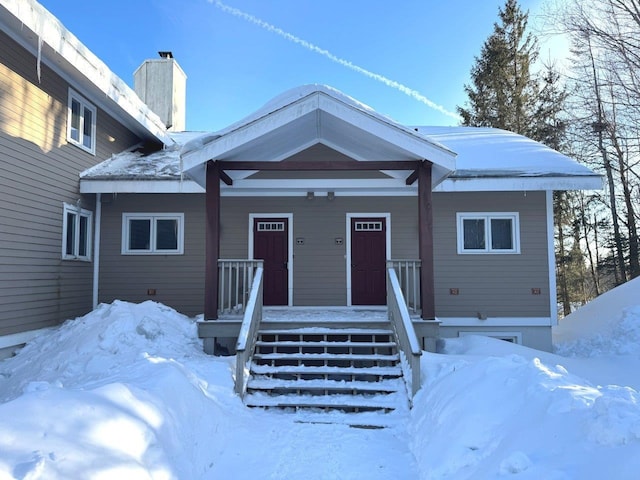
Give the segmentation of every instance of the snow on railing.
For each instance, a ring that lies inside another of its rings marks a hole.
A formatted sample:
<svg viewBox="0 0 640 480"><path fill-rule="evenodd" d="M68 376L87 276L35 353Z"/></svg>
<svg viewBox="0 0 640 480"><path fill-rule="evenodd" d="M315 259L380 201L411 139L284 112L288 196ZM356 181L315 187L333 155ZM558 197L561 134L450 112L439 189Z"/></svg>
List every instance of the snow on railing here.
<svg viewBox="0 0 640 480"><path fill-rule="evenodd" d="M235 389L236 393L242 397L246 391L246 387L249 371L249 366L257 338L258 330L262 318L263 296L263 268L261 264L256 270L250 292L236 346L236 366Z"/></svg>
<svg viewBox="0 0 640 480"><path fill-rule="evenodd" d="M415 332L396 272L392 265L387 268L387 303L389 319L394 331L400 349L406 362L402 361L404 370L408 365L410 372L410 377L405 370L404 374L411 400L421 385L420 376L420 360L422 353L418 339Z"/></svg>
<svg viewBox="0 0 640 480"><path fill-rule="evenodd" d="M218 259L219 282L218 313L220 314L231 313L244 314L246 309L249 293L257 268L263 267L263 260L231 259Z"/></svg>
<svg viewBox="0 0 640 480"><path fill-rule="evenodd" d="M393 259L387 261L387 268L393 267L396 272L401 290L407 307L412 313L417 313L421 311L420 296L420 286L421 264L421 260L417 259Z"/></svg>

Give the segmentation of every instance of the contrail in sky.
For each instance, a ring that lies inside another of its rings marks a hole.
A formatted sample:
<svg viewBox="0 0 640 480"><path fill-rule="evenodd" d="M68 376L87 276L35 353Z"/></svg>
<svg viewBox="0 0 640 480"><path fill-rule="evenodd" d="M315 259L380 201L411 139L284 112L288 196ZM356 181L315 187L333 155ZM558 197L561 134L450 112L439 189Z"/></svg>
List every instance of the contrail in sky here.
<svg viewBox="0 0 640 480"><path fill-rule="evenodd" d="M354 64L333 54L327 50L321 48L314 44L302 39L256 17L233 7L229 6L218 0L207 0L218 8L225 12L245 20L258 26L268 31L276 34L315 53L319 54L334 62L382 83L403 93L417 100L431 108L457 120L461 118L455 113L448 110L432 101L417 91L384 76L370 71Z"/></svg>

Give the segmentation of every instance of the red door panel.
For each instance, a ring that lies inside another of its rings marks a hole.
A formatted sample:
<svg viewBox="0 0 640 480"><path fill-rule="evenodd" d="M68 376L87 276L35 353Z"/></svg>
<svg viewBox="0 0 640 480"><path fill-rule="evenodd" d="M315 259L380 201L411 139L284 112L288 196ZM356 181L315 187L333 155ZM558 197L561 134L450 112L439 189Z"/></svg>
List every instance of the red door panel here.
<svg viewBox="0 0 640 480"><path fill-rule="evenodd" d="M386 227L384 218L353 218L351 222L351 273L352 305L386 305L386 278L385 274L386 260Z"/></svg>
<svg viewBox="0 0 640 480"><path fill-rule="evenodd" d="M275 218L265 219L254 219L254 259L264 259L264 274L263 297L264 305L288 305L288 222L286 218Z"/></svg>

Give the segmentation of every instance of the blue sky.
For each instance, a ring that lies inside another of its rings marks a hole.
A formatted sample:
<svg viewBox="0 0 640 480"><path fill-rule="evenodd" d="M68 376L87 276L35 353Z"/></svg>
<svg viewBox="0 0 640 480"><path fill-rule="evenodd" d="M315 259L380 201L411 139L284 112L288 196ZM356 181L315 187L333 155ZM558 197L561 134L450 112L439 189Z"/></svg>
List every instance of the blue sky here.
<svg viewBox="0 0 640 480"><path fill-rule="evenodd" d="M465 101L464 86L476 56L490 33L504 0L405 0L396 2L377 0L226 0L222 3L281 29L278 35L208 0L114 0L109 1L63 0L41 0L42 4L127 83L133 84L132 74L145 58L156 58L159 50L171 50L187 76L187 130L216 130L240 119L287 89L309 83L328 84L400 122L409 125L456 125L455 119L384 83L300 44L304 41L360 68L406 87L451 112ZM530 23L535 21L545 0L520 0L521 8L530 11ZM284 37L284 32L298 39L297 43Z"/></svg>

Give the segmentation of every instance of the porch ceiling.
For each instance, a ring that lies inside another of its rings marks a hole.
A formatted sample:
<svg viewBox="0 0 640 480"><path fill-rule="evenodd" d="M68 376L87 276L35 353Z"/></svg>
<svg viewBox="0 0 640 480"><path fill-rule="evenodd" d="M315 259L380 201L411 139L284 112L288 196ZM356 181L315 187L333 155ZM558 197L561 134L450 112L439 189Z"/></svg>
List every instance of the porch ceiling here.
<svg viewBox="0 0 640 480"><path fill-rule="evenodd" d="M321 144L359 162L389 162L384 169L384 173L389 176L390 187L397 188L399 181L403 181L413 172L404 165L398 164L399 169L393 169L393 162L428 160L432 163L433 187L438 184L455 169L455 154L438 144L373 112L367 111L324 90L316 90L303 97L282 105L273 105L270 110L259 112L253 118L235 125L219 135L212 135L186 145L182 154L184 169L191 178L201 185L205 185L206 162L210 160L224 161L226 165L236 162L280 162L314 145ZM250 188L249 184L235 181L246 179L259 170L239 170L230 168L227 173L234 181L233 188ZM267 181L262 179L262 188L268 188ZM306 188L303 182L298 182L301 189ZM281 184L273 187L281 188ZM293 171L296 165L291 165Z"/></svg>

